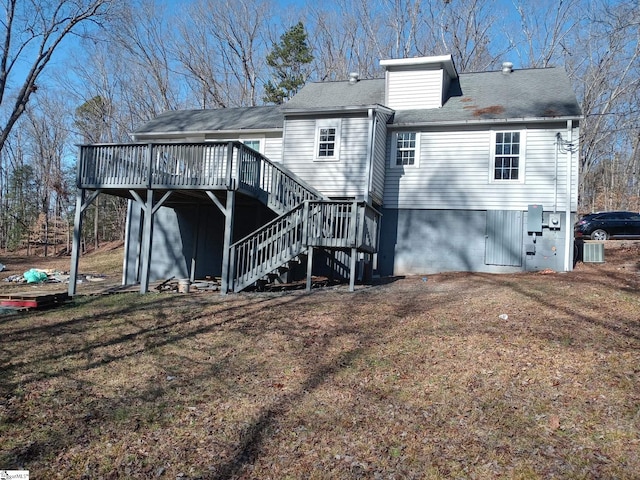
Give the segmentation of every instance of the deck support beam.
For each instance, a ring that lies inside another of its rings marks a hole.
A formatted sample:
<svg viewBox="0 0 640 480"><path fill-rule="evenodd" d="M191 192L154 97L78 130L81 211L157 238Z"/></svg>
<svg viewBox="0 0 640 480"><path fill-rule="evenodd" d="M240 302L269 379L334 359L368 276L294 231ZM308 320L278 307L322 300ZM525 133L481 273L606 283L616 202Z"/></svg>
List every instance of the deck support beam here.
<svg viewBox="0 0 640 480"><path fill-rule="evenodd" d="M199 203L196 208L196 227L192 246L191 263L189 275L189 281L194 283L197 264L197 254L199 242L200 233L201 211L201 206Z"/></svg>
<svg viewBox="0 0 640 480"><path fill-rule="evenodd" d="M307 266L307 270L306 289L307 291L311 291L312 285L312 271L313 263L314 247L310 246L308 247Z"/></svg>
<svg viewBox="0 0 640 480"><path fill-rule="evenodd" d="M356 266L357 264L357 248L351 248L350 261L350 266L349 291L352 292L355 290Z"/></svg>
<svg viewBox="0 0 640 480"><path fill-rule="evenodd" d="M147 193L147 198L144 207L143 240L141 256L140 294L144 294L149 291L151 255L153 240L153 218L158 209L160 209L173 192L172 190L167 191L158 202L154 204L154 190L148 188Z"/></svg>
<svg viewBox="0 0 640 480"><path fill-rule="evenodd" d="M86 189L78 189L76 197L76 207L74 217L74 227L71 260L70 273L68 291L69 296L73 296L76 294L77 286L78 267L79 265L80 247L83 213L91 204L103 190L98 189L92 192L85 202Z"/></svg>
<svg viewBox="0 0 640 480"><path fill-rule="evenodd" d="M143 294L148 292L149 286L150 266L153 231L153 190L149 189L147 192L147 199L144 208L143 233L143 239L141 255L141 268L140 289L140 293Z"/></svg>
<svg viewBox="0 0 640 480"><path fill-rule="evenodd" d="M235 190L229 189L227 192L226 207L224 212L225 218L225 225L223 249L223 253L221 281L221 294L227 294L233 287L231 278L235 269L235 258L231 254L231 246L233 237L234 221L234 214L236 198Z"/></svg>

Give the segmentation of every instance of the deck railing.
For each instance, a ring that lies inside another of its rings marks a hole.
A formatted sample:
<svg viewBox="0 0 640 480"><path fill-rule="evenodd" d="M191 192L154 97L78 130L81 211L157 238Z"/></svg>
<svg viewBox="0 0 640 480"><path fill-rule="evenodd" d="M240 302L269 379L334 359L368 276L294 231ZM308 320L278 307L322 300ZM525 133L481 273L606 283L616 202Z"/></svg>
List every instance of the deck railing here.
<svg viewBox="0 0 640 480"><path fill-rule="evenodd" d="M288 262L307 251L308 247L316 247L354 249L372 253L377 251L378 231L381 214L370 206L363 202L323 201L307 201L286 213L231 246L230 262L233 279L233 290L239 291L254 283Z"/></svg>
<svg viewBox="0 0 640 480"><path fill-rule="evenodd" d="M77 174L77 184L79 188L96 189L166 189L177 190L184 189L195 190L234 189L261 198L268 206L280 213L285 213L303 201L324 198L318 191L307 185L284 167L272 162L262 155L239 142L205 142L201 143L159 143L97 144L81 146Z"/></svg>

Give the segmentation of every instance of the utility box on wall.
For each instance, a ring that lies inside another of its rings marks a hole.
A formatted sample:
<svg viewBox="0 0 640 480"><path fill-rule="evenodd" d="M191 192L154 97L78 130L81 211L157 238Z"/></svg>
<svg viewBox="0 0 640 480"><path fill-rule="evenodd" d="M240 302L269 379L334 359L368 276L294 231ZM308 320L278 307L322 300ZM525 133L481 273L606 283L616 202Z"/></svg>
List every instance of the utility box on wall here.
<svg viewBox="0 0 640 480"><path fill-rule="evenodd" d="M561 215L558 213L550 213L549 215L549 219L548 223L549 229L554 230L560 229L561 227Z"/></svg>
<svg viewBox="0 0 640 480"><path fill-rule="evenodd" d="M528 206L527 225L527 229L528 233L532 233L541 234L543 227L543 209L542 205L533 204Z"/></svg>

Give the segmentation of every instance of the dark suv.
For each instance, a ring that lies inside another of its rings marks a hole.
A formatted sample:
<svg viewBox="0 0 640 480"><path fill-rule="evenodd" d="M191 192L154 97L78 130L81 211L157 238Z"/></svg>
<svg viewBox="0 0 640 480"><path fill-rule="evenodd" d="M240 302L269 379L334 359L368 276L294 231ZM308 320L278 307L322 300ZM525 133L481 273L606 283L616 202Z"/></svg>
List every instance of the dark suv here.
<svg viewBox="0 0 640 480"><path fill-rule="evenodd" d="M588 237L594 240L603 240L621 238L640 238L640 214L635 212L621 211L615 211L611 212L601 212L584 215L574 226L575 238Z"/></svg>

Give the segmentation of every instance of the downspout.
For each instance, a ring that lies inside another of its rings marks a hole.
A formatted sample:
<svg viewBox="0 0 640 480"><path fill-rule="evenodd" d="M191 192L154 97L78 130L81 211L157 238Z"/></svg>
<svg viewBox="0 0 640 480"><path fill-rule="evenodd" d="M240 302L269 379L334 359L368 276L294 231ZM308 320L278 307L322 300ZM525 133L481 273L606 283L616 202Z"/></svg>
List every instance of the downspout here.
<svg viewBox="0 0 640 480"><path fill-rule="evenodd" d="M572 155L573 148L570 146L567 149L567 167L566 194L565 219L565 258L564 271L571 271L573 268L573 251L574 235L572 225L571 211L572 191ZM567 120L567 143L571 146L572 140L572 128L573 130L572 120Z"/></svg>
<svg viewBox="0 0 640 480"><path fill-rule="evenodd" d="M553 213L557 213L558 193L558 173L559 151L561 139L561 134L557 132L556 136L555 149L555 162L554 185L554 198Z"/></svg>

